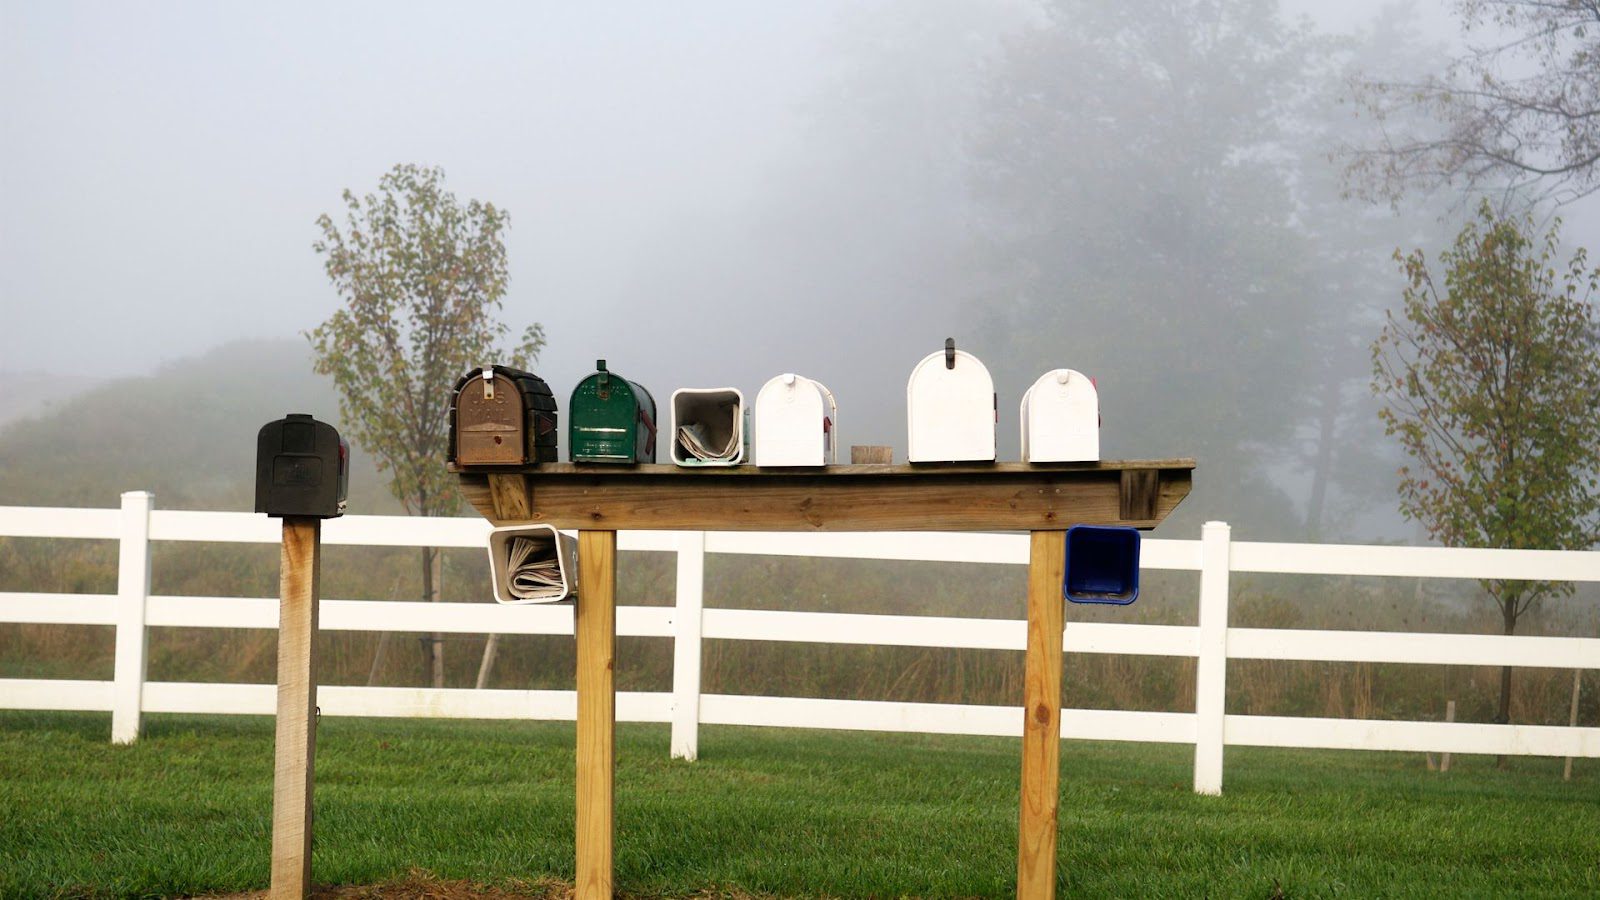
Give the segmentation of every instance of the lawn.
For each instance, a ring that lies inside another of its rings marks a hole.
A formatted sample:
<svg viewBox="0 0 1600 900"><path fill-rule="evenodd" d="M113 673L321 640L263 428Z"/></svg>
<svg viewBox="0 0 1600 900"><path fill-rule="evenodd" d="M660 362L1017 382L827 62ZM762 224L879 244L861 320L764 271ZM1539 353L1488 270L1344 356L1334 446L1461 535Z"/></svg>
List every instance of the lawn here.
<svg viewBox="0 0 1600 900"><path fill-rule="evenodd" d="M1418 754L1229 749L1224 797L1191 794L1189 747L1069 742L1064 747L1060 877L1063 896L1356 897L1391 896L1600 896L1600 766L1580 760L1573 782L1560 781L1560 760L1518 758L1510 771L1496 771L1487 757L1457 757L1449 775L1428 772ZM1007 896L1012 892L1019 766L1017 741L1003 739L707 727L699 763L669 761L666 726L621 725L618 740L616 881L628 896L681 896L703 892L787 896ZM261 889L268 881L272 727L264 717L149 716L146 737L134 746L110 746L106 715L0 712L0 896L169 895ZM573 729L570 723L325 719L318 736L314 877L319 883L364 884L408 877L458 880L555 895L572 876Z"/></svg>

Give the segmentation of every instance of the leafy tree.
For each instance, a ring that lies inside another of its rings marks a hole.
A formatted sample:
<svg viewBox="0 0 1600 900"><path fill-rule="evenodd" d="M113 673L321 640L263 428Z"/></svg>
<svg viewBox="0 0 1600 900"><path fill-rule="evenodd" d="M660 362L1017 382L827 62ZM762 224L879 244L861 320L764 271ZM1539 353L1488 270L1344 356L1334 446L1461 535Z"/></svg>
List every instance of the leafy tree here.
<svg viewBox="0 0 1600 900"><path fill-rule="evenodd" d="M1445 545L1522 549L1586 549L1596 542L1600 494L1600 355L1595 344L1599 321L1589 300L1600 281L1600 270L1587 271L1585 251L1578 249L1558 272L1558 222L1538 240L1532 217L1504 218L1483 200L1476 219L1462 229L1452 249L1438 254L1439 284L1420 249L1398 259L1408 280L1400 318L1392 314L1372 348L1374 392L1383 398L1382 420L1413 461L1401 470L1400 510ZM1513 634L1520 616L1540 597L1570 592L1571 584L1489 579L1482 586L1501 608L1505 634ZM1509 722L1511 667L1502 669L1497 721Z"/></svg>
<svg viewBox="0 0 1600 900"><path fill-rule="evenodd" d="M1488 33L1495 43L1472 49L1454 61L1442 75L1412 80L1358 80L1358 97L1381 120L1397 122L1420 112L1432 127L1401 126L1373 146L1360 149L1351 157L1351 173L1367 195L1395 201L1406 188L1460 184L1471 190L1493 190L1524 195L1529 200L1571 201L1600 190L1600 3L1595 0L1461 0L1456 5L1467 35Z"/></svg>
<svg viewBox="0 0 1600 900"><path fill-rule="evenodd" d="M443 169L399 164L380 179L377 191L360 198L347 189L343 194L346 212L343 228L327 213L316 220L323 236L313 244L345 306L309 334L318 373L331 376L339 390L342 422L390 478L390 489L410 515L447 515L456 511L460 499L453 476L446 472L449 389L462 373L489 360L505 360L518 367L528 367L545 343L542 325L529 325L516 347L501 349L509 329L496 319L509 281L503 235L509 220L506 211L474 198L463 205L445 188ZM437 600L441 574L436 547L421 550L423 600ZM443 686L443 648L436 634L430 650L434 686Z"/></svg>

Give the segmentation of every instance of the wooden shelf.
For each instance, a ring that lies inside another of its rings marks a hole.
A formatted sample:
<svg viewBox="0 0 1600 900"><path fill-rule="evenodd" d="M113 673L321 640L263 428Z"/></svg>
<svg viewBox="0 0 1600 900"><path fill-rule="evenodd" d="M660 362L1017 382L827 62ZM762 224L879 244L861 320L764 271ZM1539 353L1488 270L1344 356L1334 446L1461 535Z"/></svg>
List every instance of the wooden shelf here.
<svg viewBox="0 0 1600 900"><path fill-rule="evenodd" d="M464 495L479 513L496 524L545 523L561 528L602 530L655 529L794 531L1017 531L1062 530L1076 524L1126 525L1148 530L1159 524L1191 490L1192 458L1045 464L1007 462L983 464L851 465L801 469L763 469L753 466L691 468L657 464L623 465L551 463L522 467L456 468Z"/></svg>

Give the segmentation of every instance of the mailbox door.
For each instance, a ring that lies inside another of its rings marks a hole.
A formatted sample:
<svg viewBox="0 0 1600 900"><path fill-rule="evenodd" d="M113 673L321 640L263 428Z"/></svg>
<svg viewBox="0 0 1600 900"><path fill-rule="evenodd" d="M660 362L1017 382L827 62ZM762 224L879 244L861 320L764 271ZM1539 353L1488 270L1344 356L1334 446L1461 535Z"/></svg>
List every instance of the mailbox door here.
<svg viewBox="0 0 1600 900"><path fill-rule="evenodd" d="M1088 377L1072 369L1056 369L1041 376L1025 394L1021 408L1022 449L1024 462L1094 461L1099 459L1099 412L1097 390Z"/></svg>
<svg viewBox="0 0 1600 900"><path fill-rule="evenodd" d="M344 513L348 481L348 445L331 425L316 420L306 414L291 414L284 419L267 423L258 432L255 511L274 516L338 517Z"/></svg>
<svg viewBox="0 0 1600 900"><path fill-rule="evenodd" d="M574 462L613 462L632 463L636 461L639 426L639 405L630 383L612 373L597 373L586 378L575 388L570 405L571 422L569 435L570 457ZM601 383L601 374L610 376Z"/></svg>
<svg viewBox="0 0 1600 900"><path fill-rule="evenodd" d="M798 375L786 374L769 380L758 393L754 409L754 459L757 466L821 466L826 464L830 424L822 390L816 382Z"/></svg>
<svg viewBox="0 0 1600 900"><path fill-rule="evenodd" d="M519 465L527 462L527 445L525 403L520 387L507 375L494 373L489 382L493 389L487 391L481 374L467 380L458 393L456 407L457 443L457 463L463 465Z"/></svg>
<svg viewBox="0 0 1600 900"><path fill-rule="evenodd" d="M964 351L955 350L953 367L946 367L946 353L938 352L925 357L913 371L908 382L908 458L909 462L995 461L995 432L997 413L993 382L986 368L977 358Z"/></svg>

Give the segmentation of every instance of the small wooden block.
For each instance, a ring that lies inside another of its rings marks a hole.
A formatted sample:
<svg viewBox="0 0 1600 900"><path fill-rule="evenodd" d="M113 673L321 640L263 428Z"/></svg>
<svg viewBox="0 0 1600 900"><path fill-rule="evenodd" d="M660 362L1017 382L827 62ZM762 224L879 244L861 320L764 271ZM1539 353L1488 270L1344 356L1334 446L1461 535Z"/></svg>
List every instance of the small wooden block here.
<svg viewBox="0 0 1600 900"><path fill-rule="evenodd" d="M512 474L489 474L488 481L493 507L498 517L503 520L516 520L529 518L532 514L532 506L530 494L531 483L520 475Z"/></svg>
<svg viewBox="0 0 1600 900"><path fill-rule="evenodd" d="M851 465L876 464L890 465L893 460L893 448L889 446L867 445L851 445Z"/></svg>
<svg viewBox="0 0 1600 900"><path fill-rule="evenodd" d="M1120 493L1119 497L1120 517L1126 520L1148 520L1156 518L1160 493L1160 471L1153 469L1124 469L1121 473Z"/></svg>

